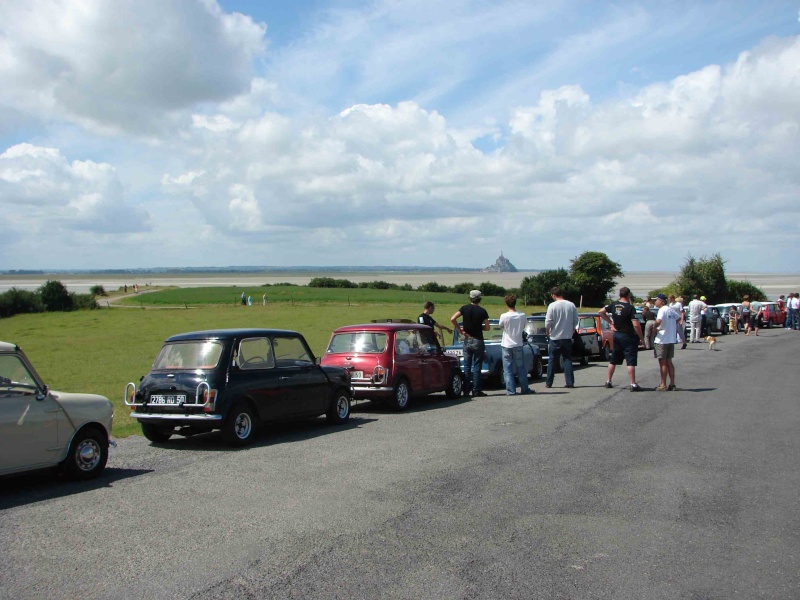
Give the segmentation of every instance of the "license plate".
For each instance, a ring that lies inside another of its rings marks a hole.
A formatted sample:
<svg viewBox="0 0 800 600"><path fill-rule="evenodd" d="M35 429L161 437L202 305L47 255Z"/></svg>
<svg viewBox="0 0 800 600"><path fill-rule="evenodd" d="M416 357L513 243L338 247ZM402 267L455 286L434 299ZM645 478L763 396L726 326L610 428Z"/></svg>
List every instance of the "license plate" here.
<svg viewBox="0 0 800 600"><path fill-rule="evenodd" d="M459 349L447 349L446 348L445 353L446 354L459 357L463 356L463 350Z"/></svg>
<svg viewBox="0 0 800 600"><path fill-rule="evenodd" d="M363 371L351 371L351 378L354 379L362 379L364 378Z"/></svg>
<svg viewBox="0 0 800 600"><path fill-rule="evenodd" d="M172 405L186 403L186 395L151 395L149 404L167 404Z"/></svg>

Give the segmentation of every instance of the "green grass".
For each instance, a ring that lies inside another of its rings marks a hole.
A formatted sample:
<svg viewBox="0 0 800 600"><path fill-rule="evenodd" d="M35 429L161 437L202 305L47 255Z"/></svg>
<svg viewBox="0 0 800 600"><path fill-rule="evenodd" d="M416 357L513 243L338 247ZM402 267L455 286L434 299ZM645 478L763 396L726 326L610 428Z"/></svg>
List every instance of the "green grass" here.
<svg viewBox="0 0 800 600"><path fill-rule="evenodd" d="M270 303L246 307L232 303L236 288L207 288L166 290L141 296L149 301L160 294L175 293L197 299L186 308L170 309L105 308L100 310L20 315L0 321L0 340L15 343L22 347L47 384L54 390L95 393L109 397L115 408L113 435L121 437L141 432L139 425L131 418L122 398L127 382L136 382L147 373L165 338L178 333L206 329L253 327L290 329L302 332L317 357L324 352L333 329L344 325L368 322L373 319L394 318L416 319L422 309L422 301L429 298L437 304L435 316L440 323L448 324L450 316L465 302L464 296L388 290L337 290L288 286L280 289L295 291L295 305L289 300L278 301L277 288L268 288ZM497 317L505 310L502 298L487 298L483 301L491 318ZM216 297L217 293L230 299L223 304L197 304L202 297ZM522 307L528 314L538 311L543 307ZM178 305L173 300L165 305ZM395 301L401 296L406 302Z"/></svg>

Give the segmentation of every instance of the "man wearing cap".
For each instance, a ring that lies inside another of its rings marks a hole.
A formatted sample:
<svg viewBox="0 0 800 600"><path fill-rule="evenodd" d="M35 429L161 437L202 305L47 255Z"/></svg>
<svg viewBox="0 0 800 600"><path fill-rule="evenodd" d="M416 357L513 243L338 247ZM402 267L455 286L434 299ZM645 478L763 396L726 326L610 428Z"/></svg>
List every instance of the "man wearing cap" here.
<svg viewBox="0 0 800 600"><path fill-rule="evenodd" d="M474 397L487 395L480 390L481 378L481 369L485 347L484 345L483 332L490 330L488 311L479 305L482 297L480 290L472 290L469 294L470 303L461 307L451 318L454 329L460 333L464 340L463 346L464 360L465 395L469 394ZM462 326L458 322L458 318L462 318Z"/></svg>
<svg viewBox="0 0 800 600"><path fill-rule="evenodd" d="M563 298L560 288L556 286L550 290L554 301L548 306L545 319L545 326L546 332L549 337L548 350L548 363L546 383L547 388L552 387L556 365L562 362L565 378L565 388L574 388L574 375L572 361L572 341L574 333L579 321L577 309L573 303Z"/></svg>
<svg viewBox="0 0 800 600"><path fill-rule="evenodd" d="M675 376L675 370L673 362L674 350L678 340L677 335L677 328L680 318L677 312L667 304L667 296L663 294L657 294L655 304L658 310L654 327L658 330L654 342L654 352L659 363L661 380L660 385L656 387L656 391L676 391ZM668 375L670 382L668 387L667 382Z"/></svg>
<svg viewBox="0 0 800 600"><path fill-rule="evenodd" d="M706 309L707 305L700 299L698 295L694 295L693 300L689 302L688 306L690 323L690 343L696 343L701 342L702 328L702 318L701 320L702 311Z"/></svg>

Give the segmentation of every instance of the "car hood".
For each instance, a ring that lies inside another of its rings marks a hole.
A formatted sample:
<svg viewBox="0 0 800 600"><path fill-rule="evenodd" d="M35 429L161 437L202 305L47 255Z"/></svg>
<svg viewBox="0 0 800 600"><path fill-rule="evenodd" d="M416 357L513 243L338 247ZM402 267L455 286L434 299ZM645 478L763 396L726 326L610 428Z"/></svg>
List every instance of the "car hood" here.
<svg viewBox="0 0 800 600"><path fill-rule="evenodd" d="M99 422L104 424L110 432L113 411L112 403L105 397L100 395L81 393L72 393L56 391L51 391L50 395L64 410L67 415L77 427L86 422Z"/></svg>

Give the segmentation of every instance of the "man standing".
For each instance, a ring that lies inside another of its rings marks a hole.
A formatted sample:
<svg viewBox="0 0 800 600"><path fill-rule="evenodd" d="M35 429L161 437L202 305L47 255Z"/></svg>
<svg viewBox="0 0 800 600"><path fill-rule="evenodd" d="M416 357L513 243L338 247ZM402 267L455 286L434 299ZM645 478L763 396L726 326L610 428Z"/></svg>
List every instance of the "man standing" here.
<svg viewBox="0 0 800 600"><path fill-rule="evenodd" d="M796 330L800 329L800 295L797 291L790 295L788 306L789 306L789 313L791 320L790 329Z"/></svg>
<svg viewBox="0 0 800 600"><path fill-rule="evenodd" d="M675 376L675 370L673 362L674 350L678 340L677 335L677 326L680 320L678 313L672 308L666 304L668 298L663 294L658 294L655 303L658 310L655 325L657 332L654 342L655 355L659 363L661 380L660 385L656 387L656 391L676 391ZM667 387L667 376L669 376L670 383Z"/></svg>
<svg viewBox="0 0 800 600"><path fill-rule="evenodd" d="M679 316L679 320L677 328L677 339L682 349L686 349L687 345L685 319L685 314L683 304L683 296L676 298L674 295L670 294L668 298L668 306L674 310Z"/></svg>
<svg viewBox="0 0 800 600"><path fill-rule="evenodd" d="M546 332L549 337L548 350L548 364L546 384L547 389L552 387L556 365L562 360L565 379L565 388L574 388L574 375L572 361L572 338L579 321L577 309L573 303L563 298L560 288L556 286L551 289L551 295L554 301L548 306L545 321Z"/></svg>
<svg viewBox="0 0 800 600"><path fill-rule="evenodd" d="M762 303L759 301L752 301L750 304L750 316L751 330L755 330L755 335L758 336L761 327L762 317Z"/></svg>
<svg viewBox="0 0 800 600"><path fill-rule="evenodd" d="M707 305L700 299L698 295L694 295L693 300L689 302L688 306L690 323L690 339L691 343L696 343L701 342L702 328L702 311L706 309Z"/></svg>
<svg viewBox="0 0 800 600"><path fill-rule="evenodd" d="M439 328L439 334L444 342L443 330L445 330L452 334L452 329L446 327L439 324L433 319L432 315L435 310L435 304L430 301L425 301L423 308L424 308L423 313L418 316L418 323L430 326L432 328Z"/></svg>
<svg viewBox="0 0 800 600"><path fill-rule="evenodd" d="M462 306L451 318L451 322L456 330L463 336L464 340L463 346L464 358L465 395L469 394L474 397L487 395L480 390L481 378L481 369L485 347L484 344L483 331L490 331L488 312L479 305L482 297L480 290L473 290L469 292L470 304ZM458 324L458 318L462 318L462 326Z"/></svg>
<svg viewBox="0 0 800 600"><path fill-rule="evenodd" d="M504 374L507 395L516 395L516 389L514 374L515 369L518 378L522 394L528 394L532 392L528 384L528 376L525 366L522 335L526 324L526 315L515 308L517 299L515 295L511 294L504 297L508 311L500 315L499 326L504 329L501 343Z"/></svg>
<svg viewBox="0 0 800 600"><path fill-rule="evenodd" d="M630 392L638 392L642 389L636 381L635 372L638 356L638 348L640 341L644 344L644 336L634 308L630 301L630 290L627 286L619 289L620 299L600 309L599 316L613 326L613 352L608 368L606 388L612 388L611 383L616 366L622 364L624 356L630 381Z"/></svg>

